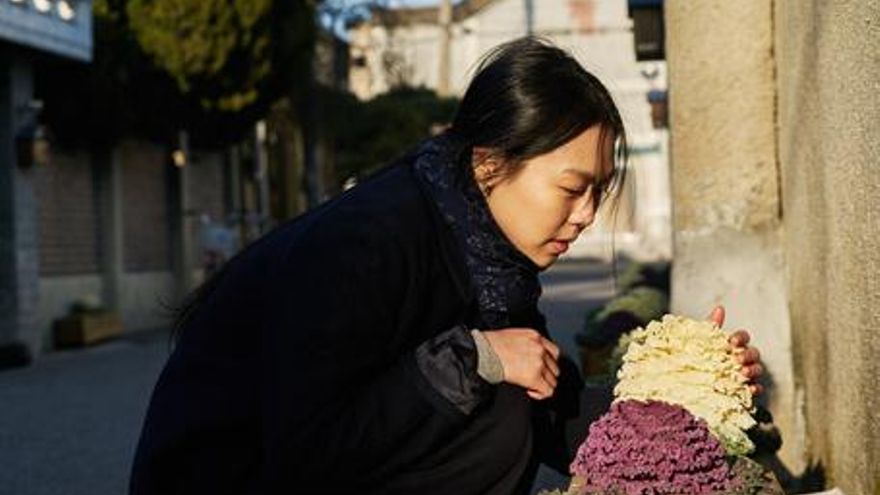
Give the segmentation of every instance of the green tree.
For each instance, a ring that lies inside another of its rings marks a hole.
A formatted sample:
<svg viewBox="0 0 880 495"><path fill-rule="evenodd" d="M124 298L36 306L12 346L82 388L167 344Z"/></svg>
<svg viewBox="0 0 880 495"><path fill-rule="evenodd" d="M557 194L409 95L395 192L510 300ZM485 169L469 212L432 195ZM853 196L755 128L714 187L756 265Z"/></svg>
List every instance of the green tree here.
<svg viewBox="0 0 880 495"><path fill-rule="evenodd" d="M195 144L210 145L237 141L252 129L253 122L265 116L271 104L303 87L304 69L310 62L315 36L315 6L310 2L275 0L191 0L95 0L93 4L95 53L92 64L56 63L38 76L38 91L46 103L45 118L62 142L112 142L123 136L141 136L156 140L172 140L180 128L187 128Z"/></svg>
<svg viewBox="0 0 880 495"><path fill-rule="evenodd" d="M200 104L209 110L238 111L256 102L261 88L272 74L271 26L270 17L272 0L130 0L125 8L131 30L144 52L150 56L156 65L164 69L176 82L183 93L197 95Z"/></svg>
<svg viewBox="0 0 880 495"><path fill-rule="evenodd" d="M324 98L328 101L326 117L321 125L334 128L338 180L344 180L352 176L364 176L402 155L408 149L430 135L432 126L448 124L452 120L458 100L454 98L443 98L427 88L400 87L362 103L349 93L325 90Z"/></svg>

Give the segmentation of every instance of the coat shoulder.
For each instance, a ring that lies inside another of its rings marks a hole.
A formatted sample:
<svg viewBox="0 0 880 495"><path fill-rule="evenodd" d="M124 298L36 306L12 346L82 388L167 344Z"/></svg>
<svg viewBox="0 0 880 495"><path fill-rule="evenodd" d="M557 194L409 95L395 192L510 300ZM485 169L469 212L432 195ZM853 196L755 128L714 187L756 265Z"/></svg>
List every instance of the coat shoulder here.
<svg viewBox="0 0 880 495"><path fill-rule="evenodd" d="M299 217L281 225L264 239L264 248L275 252L270 258L275 266L266 268L274 271L303 263L334 263L344 258L346 264L373 263L380 257L396 259L393 265L399 268L412 267L443 266L461 293L468 298L471 290L464 260L456 241L438 209L422 186L409 163L402 161L384 168L358 185Z"/></svg>
<svg viewBox="0 0 880 495"><path fill-rule="evenodd" d="M359 242L370 240L375 243L403 241L406 246L427 238L445 234L437 223L436 215L420 187L410 168L404 163L384 169L360 184L280 228L289 235L306 244L314 242L320 243Z"/></svg>

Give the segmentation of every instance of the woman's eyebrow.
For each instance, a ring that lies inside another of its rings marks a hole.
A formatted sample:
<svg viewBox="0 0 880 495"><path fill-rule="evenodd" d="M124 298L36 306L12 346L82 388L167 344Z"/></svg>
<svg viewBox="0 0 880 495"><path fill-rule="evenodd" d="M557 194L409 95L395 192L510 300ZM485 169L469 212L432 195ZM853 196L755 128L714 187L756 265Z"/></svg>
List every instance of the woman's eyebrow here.
<svg viewBox="0 0 880 495"><path fill-rule="evenodd" d="M585 171L575 169L567 168L562 171L563 174L568 173L576 175L587 181L593 181L595 178L593 174Z"/></svg>

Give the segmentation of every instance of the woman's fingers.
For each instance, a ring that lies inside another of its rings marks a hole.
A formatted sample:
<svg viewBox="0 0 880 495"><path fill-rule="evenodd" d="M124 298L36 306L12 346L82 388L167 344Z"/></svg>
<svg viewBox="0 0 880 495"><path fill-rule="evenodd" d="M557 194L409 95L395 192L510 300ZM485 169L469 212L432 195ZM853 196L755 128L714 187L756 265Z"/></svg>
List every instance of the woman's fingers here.
<svg viewBox="0 0 880 495"><path fill-rule="evenodd" d="M549 385L551 394L551 396L557 385L557 376L553 374L550 370L545 368L543 372L543 379L546 384Z"/></svg>
<svg viewBox="0 0 880 495"><path fill-rule="evenodd" d="M536 393L542 400L552 396L558 382L557 376L559 372L559 368L552 356L548 353L544 351L541 362L532 379L526 389Z"/></svg>
<svg viewBox="0 0 880 495"><path fill-rule="evenodd" d="M559 350L557 346L548 340L542 338L542 366L532 385L527 390L530 397L536 400L544 400L552 396L558 383L558 378L560 371L557 361L559 354Z"/></svg>
<svg viewBox="0 0 880 495"><path fill-rule="evenodd" d="M530 397L536 400L543 400L552 396L558 383L558 376L559 370L554 358L549 352L543 352L541 367L537 371L530 384L526 387Z"/></svg>
<svg viewBox="0 0 880 495"><path fill-rule="evenodd" d="M552 374L557 378L560 374L560 370L556 360L550 354L545 354L543 360L544 358L544 363L546 368L550 370Z"/></svg>
<svg viewBox="0 0 880 495"><path fill-rule="evenodd" d="M723 306L719 305L713 309L708 318L711 322L715 323L718 327L722 327L725 319L725 310Z"/></svg>
<svg viewBox="0 0 880 495"><path fill-rule="evenodd" d="M750 366L744 366L741 371L743 375L750 380L753 380L759 377L763 374L763 366L760 364L754 364Z"/></svg>
<svg viewBox="0 0 880 495"><path fill-rule="evenodd" d="M738 362L742 364L741 373L750 381L749 385L749 389L753 395L758 395L764 392L764 387L760 384L753 381L761 377L764 372L764 368L760 361L760 353L757 348L747 345L750 341L750 333L744 330L738 330L730 335L729 342L732 347ZM711 312L708 319L720 328L722 327L725 319L725 310L723 306L717 305Z"/></svg>
<svg viewBox="0 0 880 495"><path fill-rule="evenodd" d="M760 362L760 353L757 348L750 346L742 352L737 355L737 359L740 364L747 366Z"/></svg>
<svg viewBox="0 0 880 495"><path fill-rule="evenodd" d="M750 339L750 335L747 331L743 330L739 330L730 335L729 340L730 344L735 347L744 347L749 343Z"/></svg>
<svg viewBox="0 0 880 495"><path fill-rule="evenodd" d="M543 376L539 379L536 380L533 386L528 388L529 395L537 400L547 399L553 395L555 388L555 378L547 372L547 376Z"/></svg>
<svg viewBox="0 0 880 495"><path fill-rule="evenodd" d="M542 400L552 396L558 381L560 370L557 360L561 352L556 344L542 336L534 329L518 328L510 328L483 332L495 352L501 361L504 369L506 382L523 387L533 399Z"/></svg>
<svg viewBox="0 0 880 495"><path fill-rule="evenodd" d="M558 360L560 354L560 350L558 346L554 343L548 339L542 337L541 342L546 351L550 353L554 360Z"/></svg>
<svg viewBox="0 0 880 495"><path fill-rule="evenodd" d="M753 382L764 374L764 368L760 361L760 353L757 348L748 345L750 341L750 334L745 330L737 330L730 335L728 342L732 346L738 362L742 365L741 372L750 382L749 388L753 395L760 395L763 391L763 386ZM722 327L725 319L725 310L723 306L717 305L711 312L708 319L719 327Z"/></svg>

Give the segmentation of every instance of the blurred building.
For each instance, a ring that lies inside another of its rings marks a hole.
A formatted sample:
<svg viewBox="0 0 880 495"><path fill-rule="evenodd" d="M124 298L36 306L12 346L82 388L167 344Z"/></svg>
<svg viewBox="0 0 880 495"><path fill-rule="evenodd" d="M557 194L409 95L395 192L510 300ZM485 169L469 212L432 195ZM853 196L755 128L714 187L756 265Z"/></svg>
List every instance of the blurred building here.
<svg viewBox="0 0 880 495"><path fill-rule="evenodd" d="M0 366L23 364L35 354L53 348L53 321L67 315L75 303L104 308L119 316L128 331L167 326L172 307L201 274L229 253L230 245L259 228L260 219L255 214L258 195L252 156L235 147L229 150L189 150L185 143L154 143L131 138L109 148L98 146L61 147L51 139L53 132L41 124L40 80L55 77L55 68L65 63L90 63L93 51L91 2L83 0L0 0L0 110L0 300ZM254 229L227 229L232 214L232 225L254 225ZM83 119L100 117L83 114Z"/></svg>
<svg viewBox="0 0 880 495"><path fill-rule="evenodd" d="M799 475L807 464L820 464L828 481L848 494L880 494L880 310L880 100L877 95L880 70L880 1L752 0L739 2L671 0L666 3L667 57L669 65L675 232L672 304L675 311L700 317L716 302L727 305L727 327L750 329L768 369L769 392L765 398L783 435L782 458L791 474Z"/></svg>
<svg viewBox="0 0 880 495"><path fill-rule="evenodd" d="M90 2L0 0L0 55L3 59L0 116L0 301L0 367L25 363L34 355L54 348L53 329L55 321L68 315L75 304L99 308L120 317L125 333L167 327L182 296L246 244L270 228L276 220L293 217L305 209L305 147L301 134L283 129L291 123L285 102L241 142L207 149L191 146L185 131L160 142L129 135L114 143L56 142L50 137L64 131L41 126L39 92L70 59L85 64L93 57ZM321 85L345 87L347 47L337 40L324 35L318 42L314 73ZM321 173L332 173L332 150L319 134L312 153ZM83 120L103 117L83 114Z"/></svg>
<svg viewBox="0 0 880 495"><path fill-rule="evenodd" d="M43 104L34 97L34 73L39 65L59 59L70 59L86 63L92 58L91 4L87 1L1 0L0 5L0 116L0 348L8 350L16 345L31 345L38 339L37 324L40 286L38 196L35 185L35 171L49 160L47 135L37 119Z"/></svg>
<svg viewBox="0 0 880 495"><path fill-rule="evenodd" d="M35 262L38 275L34 319L28 344L36 351L51 349L53 321L68 314L72 304L86 300L112 311L121 318L126 332L166 327L180 296L200 279L204 270L213 268L229 251L227 244L258 228L255 214L258 192L257 183L244 184L252 161L233 155L237 150L187 150L185 164L175 164L174 148L166 144L129 138L108 149L54 148L51 163L35 168L32 174L36 228ZM221 235L217 228L225 228L229 235ZM243 208L242 201L251 204L249 209ZM252 228L238 229L239 224Z"/></svg>
<svg viewBox="0 0 880 495"><path fill-rule="evenodd" d="M462 0L445 13L442 7L406 8L374 11L372 19L354 26L350 30L350 88L360 99L369 99L398 85L423 86L454 95L463 93L481 56L496 45L527 34L543 36L572 52L577 59L608 86L620 109L629 133L632 161L620 208L615 216L603 211L595 225L583 234L567 255L611 257L613 247L634 257L648 259L670 257L671 230L667 135L663 115L665 109L666 65L662 58L662 38L659 46L661 53L648 54L658 45L637 49L632 16L641 5L661 5L661 1L593 0Z"/></svg>

